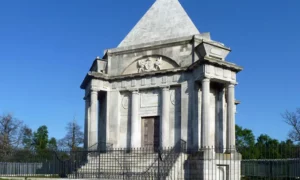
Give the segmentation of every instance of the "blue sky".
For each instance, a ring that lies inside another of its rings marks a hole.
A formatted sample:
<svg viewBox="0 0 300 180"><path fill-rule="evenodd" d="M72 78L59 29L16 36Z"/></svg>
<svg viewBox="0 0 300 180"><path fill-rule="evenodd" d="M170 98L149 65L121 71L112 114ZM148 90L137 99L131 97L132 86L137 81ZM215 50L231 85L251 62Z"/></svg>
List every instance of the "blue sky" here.
<svg viewBox="0 0 300 180"><path fill-rule="evenodd" d="M59 138L63 137L65 133L65 125L75 117L79 123L83 126L84 110L83 91L79 87L93 60L97 56L102 56L105 49L116 47L155 0L111 0L107 1L97 0L43 0L7 0L0 2L0 113L12 112L17 118L22 120L32 128L36 129L41 125L47 125L51 136ZM253 130L256 136L262 133L266 133L272 137L282 140L286 139L289 128L282 120L280 114L286 110L294 110L300 106L300 93L299 72L300 60L299 56L300 44L300 1L294 0L281 1L277 0L245 0L241 1L205 0L180 0L182 4L198 28L202 32L210 32L213 39L224 43L233 50L226 60L235 63L244 67L244 71L238 75L239 84L236 90L236 96L242 103L238 108L238 113L236 119L237 124Z"/></svg>

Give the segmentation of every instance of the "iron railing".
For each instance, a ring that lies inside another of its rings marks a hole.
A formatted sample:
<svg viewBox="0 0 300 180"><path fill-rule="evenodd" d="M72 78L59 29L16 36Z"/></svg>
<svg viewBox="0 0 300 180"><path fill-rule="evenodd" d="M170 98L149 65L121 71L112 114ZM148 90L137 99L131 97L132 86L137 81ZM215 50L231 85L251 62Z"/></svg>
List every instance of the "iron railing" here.
<svg viewBox="0 0 300 180"><path fill-rule="evenodd" d="M300 149L298 146L286 147L272 147L268 146L252 148L238 148L238 151L228 153L228 149L212 148L204 148L197 151L189 151L187 150L185 141L180 141L174 147L168 148L138 148L134 149L122 148L112 148L108 151L97 150L55 151L46 151L12 150L3 154L0 153L0 177L10 176L19 177L59 177L79 179L164 179L203 179L210 179L215 180L224 179L237 180L272 179L299 179L300 175ZM241 160L240 152L244 155L246 159ZM230 148L231 152L234 149Z"/></svg>
<svg viewBox="0 0 300 180"><path fill-rule="evenodd" d="M88 151L106 151L104 152L108 151L113 150L113 144L111 143L102 142L98 142L93 145L89 147L88 146Z"/></svg>

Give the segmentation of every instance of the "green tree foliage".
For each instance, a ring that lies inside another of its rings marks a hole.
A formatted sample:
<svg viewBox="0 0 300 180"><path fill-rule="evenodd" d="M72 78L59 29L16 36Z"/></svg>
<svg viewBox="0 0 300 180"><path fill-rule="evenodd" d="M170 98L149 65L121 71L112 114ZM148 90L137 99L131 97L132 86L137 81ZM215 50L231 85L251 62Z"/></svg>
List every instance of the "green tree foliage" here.
<svg viewBox="0 0 300 180"><path fill-rule="evenodd" d="M283 141L281 142L279 146L281 153L281 158L286 159L286 158L297 157L299 158L300 157L299 154L299 148L298 148L299 146L294 144L292 140L288 139L289 140Z"/></svg>
<svg viewBox="0 0 300 180"><path fill-rule="evenodd" d="M242 154L244 159L254 159L256 158L258 153L256 148L255 147L255 137L252 131L253 130L245 129L244 129L240 126L236 125L236 144L238 151Z"/></svg>
<svg viewBox="0 0 300 180"><path fill-rule="evenodd" d="M236 145L239 147L250 147L255 145L255 137L252 131L253 130L245 129L244 129L240 126L236 125Z"/></svg>
<svg viewBox="0 0 300 180"><path fill-rule="evenodd" d="M52 137L48 142L48 149L54 151L56 151L58 149L57 144L57 140L56 139Z"/></svg>
<svg viewBox="0 0 300 180"><path fill-rule="evenodd" d="M25 125L22 130L22 144L25 150L31 150L33 146L33 134L32 129L31 129L26 125Z"/></svg>
<svg viewBox="0 0 300 180"><path fill-rule="evenodd" d="M292 140L288 140L280 142L276 139L274 139L269 136L265 134L261 134L255 141L255 136L254 136L252 131L248 129L244 129L241 127L237 125L236 128L236 144L238 152L242 154L244 160L245 159L272 159L295 158L299 158L300 153L299 150L299 146L295 145Z"/></svg>
<svg viewBox="0 0 300 180"><path fill-rule="evenodd" d="M47 126L43 125L44 126L40 126L34 133L29 127L25 126L24 125L23 132L23 136L22 140L23 148L24 148L23 152L26 151L27 155L26 156L30 154L30 159L34 159L32 157L36 158L37 159L50 159L53 154L54 153L50 151L56 151L57 149L57 142L55 138L48 139L48 130Z"/></svg>
<svg viewBox="0 0 300 180"><path fill-rule="evenodd" d="M36 132L34 132L33 138L34 146L35 150L40 151L45 150L47 148L48 140L48 130L47 126L44 125L44 126L39 127Z"/></svg>
<svg viewBox="0 0 300 180"><path fill-rule="evenodd" d="M267 135L263 134L257 138L256 148L260 151L258 152L260 152L258 156L259 159L264 159L262 158L271 159L276 159L281 158L279 145L279 141L275 139L273 139Z"/></svg>

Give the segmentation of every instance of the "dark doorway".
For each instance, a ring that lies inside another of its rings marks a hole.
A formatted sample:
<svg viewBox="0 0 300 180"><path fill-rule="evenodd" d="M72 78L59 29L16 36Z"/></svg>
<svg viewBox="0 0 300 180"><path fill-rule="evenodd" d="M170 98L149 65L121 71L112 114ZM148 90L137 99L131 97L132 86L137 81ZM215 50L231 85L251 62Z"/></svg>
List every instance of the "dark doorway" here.
<svg viewBox="0 0 300 180"><path fill-rule="evenodd" d="M143 117L142 120L142 146L144 147L156 149L159 147L159 118L157 117Z"/></svg>

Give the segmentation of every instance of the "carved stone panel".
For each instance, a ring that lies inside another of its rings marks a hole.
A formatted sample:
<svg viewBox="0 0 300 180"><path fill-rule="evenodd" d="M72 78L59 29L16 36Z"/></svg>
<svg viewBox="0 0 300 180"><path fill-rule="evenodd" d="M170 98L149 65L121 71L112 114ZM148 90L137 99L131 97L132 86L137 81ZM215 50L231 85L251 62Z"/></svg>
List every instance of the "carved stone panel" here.
<svg viewBox="0 0 300 180"><path fill-rule="evenodd" d="M125 69L123 73L124 75L127 74L143 73L148 72L157 71L167 69L172 69L180 66L174 61L164 57L158 56L149 56L147 57L141 58L136 60L131 64L127 67Z"/></svg>
<svg viewBox="0 0 300 180"><path fill-rule="evenodd" d="M144 72L148 72L152 71L161 70L162 62L162 57L156 58L156 59L148 57L149 58L143 59L138 61L138 71L139 73Z"/></svg>

